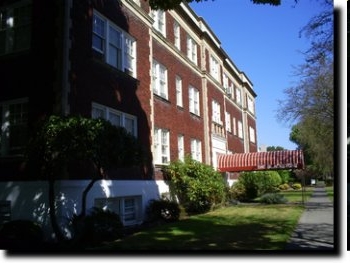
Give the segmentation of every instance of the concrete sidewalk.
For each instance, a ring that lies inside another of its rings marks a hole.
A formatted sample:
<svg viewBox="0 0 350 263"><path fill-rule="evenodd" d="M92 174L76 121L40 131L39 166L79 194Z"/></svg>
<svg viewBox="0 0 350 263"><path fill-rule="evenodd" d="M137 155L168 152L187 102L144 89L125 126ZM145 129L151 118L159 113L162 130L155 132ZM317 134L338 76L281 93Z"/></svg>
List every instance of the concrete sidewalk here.
<svg viewBox="0 0 350 263"><path fill-rule="evenodd" d="M316 187L311 197L305 204L305 209L291 238L285 249L286 250L334 250L334 222L333 203L327 195L324 187Z"/></svg>

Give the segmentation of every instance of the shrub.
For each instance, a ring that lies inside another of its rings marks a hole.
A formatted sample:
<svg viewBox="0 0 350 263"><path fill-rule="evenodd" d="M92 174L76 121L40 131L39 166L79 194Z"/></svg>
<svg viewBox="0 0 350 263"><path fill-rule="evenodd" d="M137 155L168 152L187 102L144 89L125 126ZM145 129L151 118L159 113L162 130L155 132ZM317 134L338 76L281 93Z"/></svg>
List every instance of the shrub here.
<svg viewBox="0 0 350 263"><path fill-rule="evenodd" d="M100 208L93 207L90 214L82 217L78 216L74 216L72 222L75 232L75 237L74 239L84 246L94 245L99 244L104 241L111 241L123 237L123 225L120 219L119 215L109 210L104 210Z"/></svg>
<svg viewBox="0 0 350 263"><path fill-rule="evenodd" d="M229 193L230 191L230 196L233 200L244 201L248 199L246 194L246 190L245 187L242 182L238 181L239 182L235 182L231 187Z"/></svg>
<svg viewBox="0 0 350 263"><path fill-rule="evenodd" d="M279 184L279 189L282 190L288 190L290 188L289 184L285 183L280 185Z"/></svg>
<svg viewBox="0 0 350 263"><path fill-rule="evenodd" d="M295 190L300 190L302 187L300 183L294 183L293 185L292 183L292 188Z"/></svg>
<svg viewBox="0 0 350 263"><path fill-rule="evenodd" d="M282 195L278 193L267 193L263 195L262 194L260 201L261 202L267 204L279 204L286 203L287 201L287 199Z"/></svg>
<svg viewBox="0 0 350 263"><path fill-rule="evenodd" d="M1 249L15 248L24 249L29 249L38 246L39 250L43 240L43 232L41 226L35 222L28 220L14 220L5 223L1 226L0 231L0 245Z"/></svg>
<svg viewBox="0 0 350 263"><path fill-rule="evenodd" d="M164 200L160 199L162 200L150 200L150 201L146 209L146 213L148 221L152 222L161 220L166 222L170 222L179 220L180 213L180 209L178 204L176 202L168 200Z"/></svg>

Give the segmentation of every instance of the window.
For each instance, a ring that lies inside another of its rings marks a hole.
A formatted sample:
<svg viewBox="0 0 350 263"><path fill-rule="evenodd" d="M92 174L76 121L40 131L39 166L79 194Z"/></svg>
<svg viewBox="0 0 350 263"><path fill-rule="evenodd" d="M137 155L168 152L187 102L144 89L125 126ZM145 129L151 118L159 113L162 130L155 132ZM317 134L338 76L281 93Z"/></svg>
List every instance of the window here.
<svg viewBox="0 0 350 263"><path fill-rule="evenodd" d="M180 28L179 24L175 21L174 22L174 44L176 48L180 50L181 49L180 44Z"/></svg>
<svg viewBox="0 0 350 263"><path fill-rule="evenodd" d="M189 89L189 111L194 114L200 116L199 98L199 91L195 88L192 86L190 86Z"/></svg>
<svg viewBox="0 0 350 263"><path fill-rule="evenodd" d="M1 127L0 134L0 156L12 155L16 155L23 154L23 149L27 142L28 122L28 102L26 98L16 100L4 102L0 102L0 123Z"/></svg>
<svg viewBox="0 0 350 263"><path fill-rule="evenodd" d="M114 126L124 127L128 132L136 137L137 137L137 117L130 114L125 113L96 103L92 103L92 118L102 118L111 122Z"/></svg>
<svg viewBox="0 0 350 263"><path fill-rule="evenodd" d="M243 138L243 126L241 121L238 121L238 136L239 138Z"/></svg>
<svg viewBox="0 0 350 263"><path fill-rule="evenodd" d="M195 160L201 162L202 160L201 145L201 141L196 139L191 139L191 157Z"/></svg>
<svg viewBox="0 0 350 263"><path fill-rule="evenodd" d="M179 160L184 161L184 135L180 134L182 135L178 135L178 156Z"/></svg>
<svg viewBox="0 0 350 263"><path fill-rule="evenodd" d="M214 100L212 102L212 121L221 125L222 125L221 116L220 104Z"/></svg>
<svg viewBox="0 0 350 263"><path fill-rule="evenodd" d="M182 107L183 107L183 99L182 95L183 97L182 90L182 79L178 76L176 76L176 100L177 106Z"/></svg>
<svg viewBox="0 0 350 263"><path fill-rule="evenodd" d="M104 210L108 210L119 214L121 220L125 226L130 225L141 223L142 219L142 196L125 196L123 197L96 198L94 201L94 206L101 208Z"/></svg>
<svg viewBox="0 0 350 263"><path fill-rule="evenodd" d="M250 136L250 141L253 143L255 143L255 129L251 127L249 127L249 136L250 134L249 138Z"/></svg>
<svg viewBox="0 0 350 263"><path fill-rule="evenodd" d="M233 89L234 91L233 85L234 84L230 83L229 78L226 74L223 74L223 86L224 90L229 98L233 98Z"/></svg>
<svg viewBox="0 0 350 263"><path fill-rule="evenodd" d="M152 75L152 80L153 92L157 95L165 99L168 99L168 93L167 74L167 70L163 65L159 63L155 60L153 60Z"/></svg>
<svg viewBox="0 0 350 263"><path fill-rule="evenodd" d="M187 36L187 56L191 61L197 65L197 45L195 41L189 36Z"/></svg>
<svg viewBox="0 0 350 263"><path fill-rule="evenodd" d="M236 90L236 101L239 105L240 104L242 103L241 94L241 89L237 87Z"/></svg>
<svg viewBox="0 0 350 263"><path fill-rule="evenodd" d="M169 134L169 130L165 129L155 128L154 133L154 157L155 163L160 164L168 164L170 161L170 155Z"/></svg>
<svg viewBox="0 0 350 263"><path fill-rule="evenodd" d="M233 118L232 125L233 123L233 134L236 135L237 135L236 119L237 118Z"/></svg>
<svg viewBox="0 0 350 263"><path fill-rule="evenodd" d="M255 112L254 102L253 98L252 98L249 96L247 96L247 100L248 110L252 113L254 114Z"/></svg>
<svg viewBox="0 0 350 263"><path fill-rule="evenodd" d="M226 129L228 132L232 132L231 125L231 117L230 113L226 112L225 115Z"/></svg>
<svg viewBox="0 0 350 263"><path fill-rule="evenodd" d="M162 10L152 10L151 13L152 17L154 20L154 22L153 27L158 31L165 37L166 35L166 31L165 24L166 26L165 19L165 12Z"/></svg>
<svg viewBox="0 0 350 263"><path fill-rule="evenodd" d="M129 35L110 21L95 11L94 12L93 17L92 48L103 55L103 59L110 65L120 70L125 72L134 77L136 77L136 43L134 39Z"/></svg>
<svg viewBox="0 0 350 263"><path fill-rule="evenodd" d="M210 56L210 73L215 79L219 81L220 80L219 75L220 77L219 70L220 72L219 65L219 64L217 60L212 56Z"/></svg>
<svg viewBox="0 0 350 263"><path fill-rule="evenodd" d="M15 4L3 7L0 7L0 55L6 54L23 50L30 48L31 36L31 29L32 11L30 1L18 1Z"/></svg>

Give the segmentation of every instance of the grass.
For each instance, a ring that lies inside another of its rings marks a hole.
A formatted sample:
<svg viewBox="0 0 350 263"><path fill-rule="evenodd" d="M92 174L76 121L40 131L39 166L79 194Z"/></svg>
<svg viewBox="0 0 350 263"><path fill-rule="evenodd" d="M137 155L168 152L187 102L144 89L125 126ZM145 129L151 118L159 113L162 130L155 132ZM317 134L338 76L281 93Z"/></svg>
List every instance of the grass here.
<svg viewBox="0 0 350 263"><path fill-rule="evenodd" d="M295 203L302 203L303 199L303 194L304 196L304 201L307 201L311 196L313 192L313 188L309 187L306 187L304 192L301 190L289 190L279 192L287 198L288 202Z"/></svg>
<svg viewBox="0 0 350 263"><path fill-rule="evenodd" d="M327 195L330 199L332 202L334 199L334 190L333 186L329 186L325 187L325 188Z"/></svg>

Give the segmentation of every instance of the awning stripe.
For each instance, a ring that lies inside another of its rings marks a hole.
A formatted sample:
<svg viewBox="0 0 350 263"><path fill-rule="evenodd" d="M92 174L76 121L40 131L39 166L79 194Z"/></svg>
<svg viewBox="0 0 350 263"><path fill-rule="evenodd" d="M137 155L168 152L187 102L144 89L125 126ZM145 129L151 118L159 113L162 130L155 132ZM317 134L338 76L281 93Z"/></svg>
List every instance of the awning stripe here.
<svg viewBox="0 0 350 263"><path fill-rule="evenodd" d="M224 154L218 154L217 158L218 170L223 172L226 171L234 172L236 171L259 170L286 169L292 168L299 169L304 169L304 158L302 150L284 150L282 151L256 152L246 153Z"/></svg>

